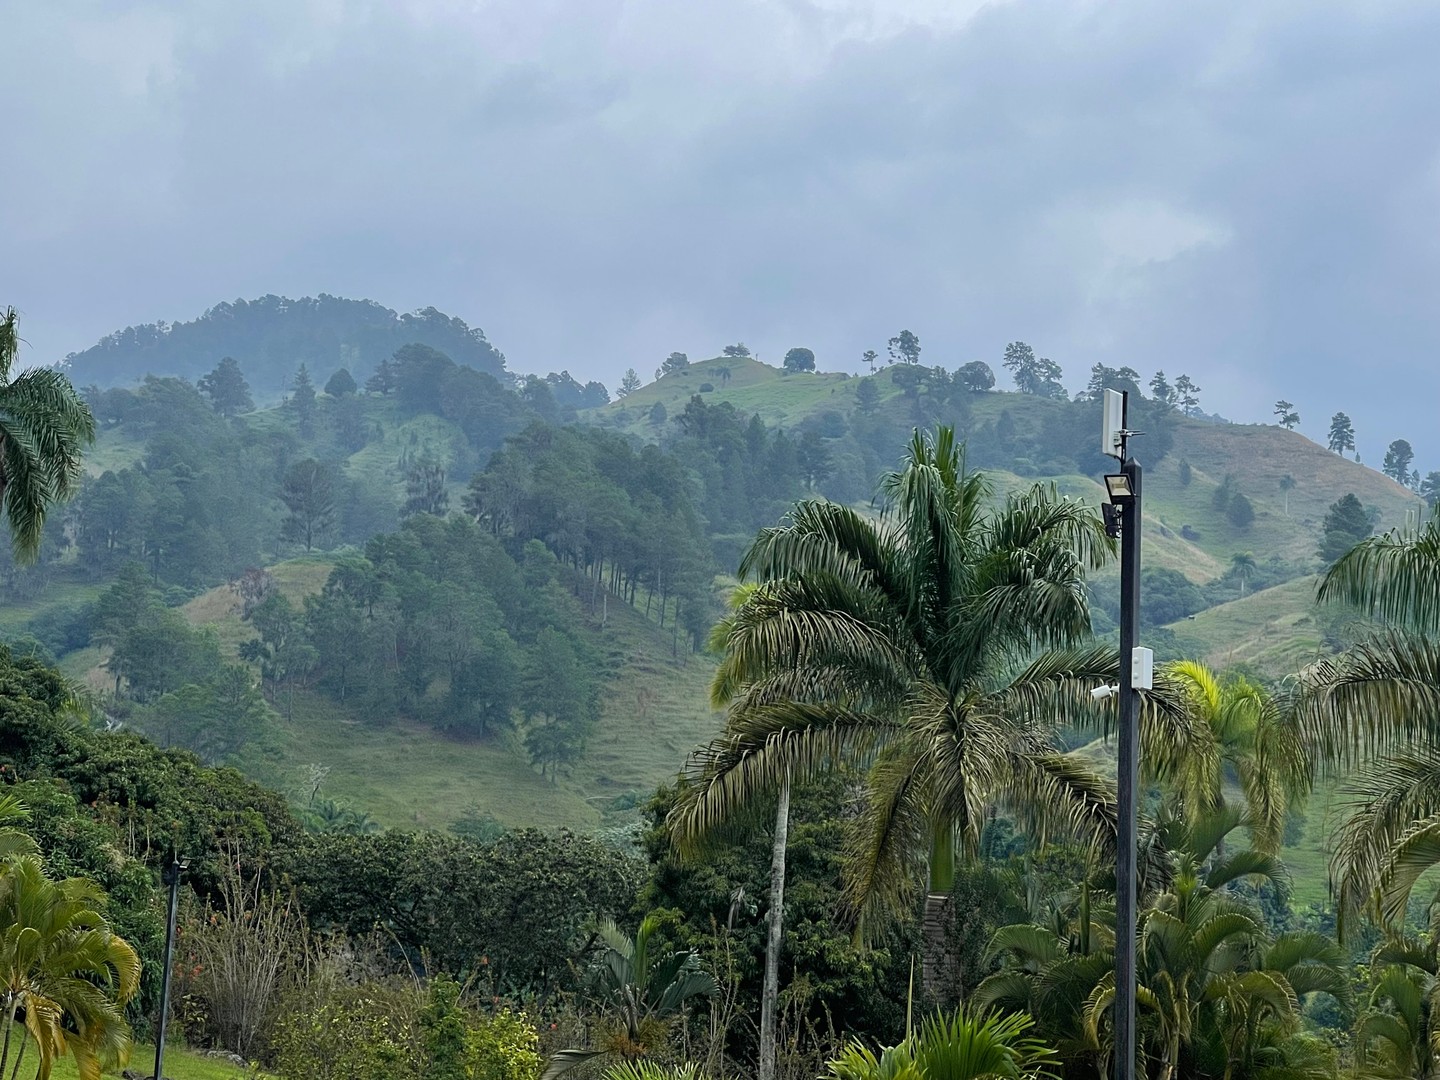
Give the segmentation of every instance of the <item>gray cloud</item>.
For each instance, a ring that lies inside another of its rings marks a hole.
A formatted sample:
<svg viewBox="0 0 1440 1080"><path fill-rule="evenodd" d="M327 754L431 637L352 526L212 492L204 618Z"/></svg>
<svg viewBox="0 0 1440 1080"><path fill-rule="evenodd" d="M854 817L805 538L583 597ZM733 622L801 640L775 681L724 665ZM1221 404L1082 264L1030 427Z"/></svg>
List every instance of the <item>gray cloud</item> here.
<svg viewBox="0 0 1440 1080"><path fill-rule="evenodd" d="M519 370L566 369L613 383L627 365L647 372L674 347L702 355L740 338L770 359L803 342L829 367L849 368L903 325L917 331L934 362L997 361L1006 341L1021 337L1063 364L1073 385L1094 361L1193 374L1209 405L1237 419L1265 419L1276 396L1295 400L1315 436L1338 408L1354 416L1368 462L1396 435L1416 444L1421 468L1440 467L1440 439L1428 423L1440 346L1440 135L1432 118L1440 81L1430 54L1440 35L1440 9L1429 3L1152 4L1149 0L1027 0L966 6L893 0L486 0L474 4L280 0L242 5L176 0L170 3L28 5L8 22L14 58L0 69L12 159L0 173L0 300L20 306L35 360L50 360L126 323L191 317L216 300L269 292L363 295L403 309L433 304L482 326Z"/></svg>

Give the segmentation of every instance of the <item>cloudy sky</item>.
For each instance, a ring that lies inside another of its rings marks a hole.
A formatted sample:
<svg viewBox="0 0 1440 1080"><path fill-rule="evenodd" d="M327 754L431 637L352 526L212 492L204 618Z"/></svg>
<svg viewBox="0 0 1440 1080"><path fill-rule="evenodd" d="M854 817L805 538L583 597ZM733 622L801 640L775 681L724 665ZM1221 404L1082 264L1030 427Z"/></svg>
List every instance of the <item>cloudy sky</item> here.
<svg viewBox="0 0 1440 1080"><path fill-rule="evenodd" d="M432 304L482 327L519 371L560 369L613 384L628 365L647 373L673 348L701 357L739 339L773 362L791 345L812 346L824 368L849 369L903 326L920 334L926 363L998 362L1005 343L1019 337L1062 364L1073 389L1094 362L1192 374L1207 406L1240 421L1266 419L1277 396L1297 402L1306 432L1320 438L1337 408L1353 415L1368 463L1397 435L1414 442L1422 471L1440 466L1440 63L1440 5L1430 0L1172 0L223 0L29 0L8 10L1 79L6 151L0 170L0 302L20 308L31 361L51 361L129 323L192 318L216 301L269 293L361 295L403 310Z"/></svg>

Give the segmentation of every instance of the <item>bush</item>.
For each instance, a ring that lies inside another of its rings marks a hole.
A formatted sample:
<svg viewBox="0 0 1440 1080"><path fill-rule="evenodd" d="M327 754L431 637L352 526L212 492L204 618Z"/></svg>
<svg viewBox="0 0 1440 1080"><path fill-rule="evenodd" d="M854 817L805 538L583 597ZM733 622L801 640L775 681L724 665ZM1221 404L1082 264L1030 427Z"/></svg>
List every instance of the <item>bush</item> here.
<svg viewBox="0 0 1440 1080"><path fill-rule="evenodd" d="M713 384L708 382L706 382L699 385L698 390L699 393L708 393L713 392L715 388Z"/></svg>
<svg viewBox="0 0 1440 1080"><path fill-rule="evenodd" d="M306 988L282 1014L273 1039L275 1069L284 1080L418 1080L425 1075L425 1058L418 1018L419 1003L413 989L397 989L375 982L349 986L321 982Z"/></svg>

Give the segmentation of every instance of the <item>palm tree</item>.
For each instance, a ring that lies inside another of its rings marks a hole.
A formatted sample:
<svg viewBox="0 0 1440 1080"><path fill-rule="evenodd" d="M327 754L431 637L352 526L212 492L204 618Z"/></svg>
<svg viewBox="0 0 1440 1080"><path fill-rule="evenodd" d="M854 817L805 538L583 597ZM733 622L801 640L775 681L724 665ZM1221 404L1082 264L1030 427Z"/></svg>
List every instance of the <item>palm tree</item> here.
<svg viewBox="0 0 1440 1080"><path fill-rule="evenodd" d="M1440 706L1440 520L1432 520L1419 530L1395 530L1363 540L1328 570L1318 589L1319 601L1349 605L1383 625L1371 636L1338 657L1315 663L1302 682L1295 706L1296 719L1318 763L1343 767L1364 766L1345 788L1352 806L1341 828L1333 860L1341 928L1368 906L1385 922L1401 921L1413 886L1426 869L1440 863L1440 746L1433 720Z"/></svg>
<svg viewBox="0 0 1440 1080"><path fill-rule="evenodd" d="M0 1019L4 1032L0 1047L0 1075L9 1065L11 1078L17 1075L32 1042L38 1055L36 1078L48 1079L55 1059L69 1053L74 1057L81 1080L99 1080L102 1066L122 1065L130 1047L130 1034L124 1018L124 1005L139 989L140 959L125 941L113 933L99 910L105 898L94 884L76 878L55 882L47 877L36 854L14 856L0 872Z"/></svg>
<svg viewBox="0 0 1440 1080"><path fill-rule="evenodd" d="M1292 475L1286 473L1279 481L1279 487L1282 492L1284 500L1284 513L1288 518L1288 498L1289 492L1297 485Z"/></svg>
<svg viewBox="0 0 1440 1080"><path fill-rule="evenodd" d="M1272 854L1279 852L1290 803L1309 785L1309 764L1300 735L1287 712L1259 687L1241 676L1222 680L1201 663L1184 660L1167 666L1167 674L1188 700L1192 715L1209 727L1225 772L1205 768L1196 776L1177 776L1176 794L1184 816L1194 817L1226 804L1221 780L1234 776L1241 789L1254 847Z"/></svg>
<svg viewBox="0 0 1440 1080"><path fill-rule="evenodd" d="M1029 1033L1035 1022L1027 1015L960 1011L950 1016L940 1015L928 1019L898 1045L883 1049L878 1056L859 1042L852 1041L838 1057L827 1063L826 1080L1037 1080L1057 1077L1058 1058L1047 1044Z"/></svg>
<svg viewBox="0 0 1440 1080"><path fill-rule="evenodd" d="M1141 916L1137 964L1142 1050L1157 1066L1161 1080L1180 1075L1238 1079L1263 1075L1334 1076L1334 1059L1299 1038L1300 1000L1309 993L1326 993L1345 1004L1349 991L1344 956L1333 942L1319 934L1295 933L1269 939L1260 914L1227 887L1245 878L1285 885L1285 868L1274 856L1251 848L1224 855L1222 840L1242 824L1242 816L1233 808L1191 820L1187 827L1174 820L1161 824L1162 839L1173 848L1174 876L1168 887L1150 894ZM1041 1035L1055 1040L1069 1062L1094 1066L1110 1050L1108 1011L1114 998L1113 939L1100 937L1109 927L1100 922L1085 937L1105 941L1100 949L1081 950L1076 933L1065 937L1042 925L1001 928L991 945L992 954L1005 960L1005 967L980 985L977 1003L1030 1011L1042 1022Z"/></svg>
<svg viewBox="0 0 1440 1080"><path fill-rule="evenodd" d="M18 315L11 307L0 318L0 513L9 525L16 562L29 563L36 559L47 512L53 504L69 499L76 491L82 474L82 449L94 443L96 423L65 374L53 368L32 368L12 377L19 351Z"/></svg>
<svg viewBox="0 0 1440 1080"><path fill-rule="evenodd" d="M1440 1042L1440 957L1437 953L1437 928L1432 918L1431 932L1424 936L1395 936L1381 942L1370 955L1371 990L1354 1027L1358 1064L1367 1075L1404 1080L1413 1077L1433 1077L1438 1069L1434 1051Z"/></svg>
<svg viewBox="0 0 1440 1080"><path fill-rule="evenodd" d="M797 504L785 525L763 531L742 562L741 575L757 583L728 620L714 695L731 703L726 732L691 759L689 783L669 820L683 844L783 788L847 759L868 766L866 806L858 822L848 886L851 914L868 930L883 915L905 910L919 880L928 880L925 980L933 988L957 853L974 851L991 806L1001 806L1034 831L1067 830L1095 842L1114 844L1113 788L1081 757L1061 752L1053 736L1059 723L1098 720L1086 690L1117 677L1115 650L1090 644L1084 573L1102 565L1113 550L1094 511L1039 485L992 506L987 481L966 469L952 430L940 427L932 438L916 433L902 468L882 480L883 509L877 521L846 507L814 500ZM1161 691L1145 708L1146 760L1162 772L1187 754L1218 767L1208 733L1186 723L1182 701Z"/></svg>
<svg viewBox="0 0 1440 1080"><path fill-rule="evenodd" d="M1248 576L1256 570L1256 564L1253 554L1249 552L1233 554L1231 561L1231 570L1237 575L1240 585L1240 595L1242 599L1245 594L1245 588Z"/></svg>

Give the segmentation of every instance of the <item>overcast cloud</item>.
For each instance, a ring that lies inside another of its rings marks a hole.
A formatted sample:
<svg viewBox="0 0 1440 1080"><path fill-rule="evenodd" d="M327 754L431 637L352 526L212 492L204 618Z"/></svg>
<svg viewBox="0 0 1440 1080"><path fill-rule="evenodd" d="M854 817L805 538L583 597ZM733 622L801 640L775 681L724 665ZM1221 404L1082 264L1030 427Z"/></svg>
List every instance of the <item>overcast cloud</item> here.
<svg viewBox="0 0 1440 1080"><path fill-rule="evenodd" d="M217 301L270 293L364 296L402 310L433 305L482 327L518 371L563 369L613 385L629 365L647 375L672 348L700 357L740 339L773 363L793 344L813 347L823 368L858 370L860 354L905 327L920 335L927 363L991 362L1017 337L1060 362L1073 389L1093 362L1193 375L1206 406L1238 420L1266 420L1277 396L1297 402L1306 432L1323 441L1331 412L1348 410L1372 465L1393 436L1411 439L1422 471L1440 467L1440 436L1432 419L1440 392L1440 3L1282 2L827 0L425 0L123 3L23 0L6 13L6 61L0 67L6 150L0 170L0 301L21 308L32 362L51 361L129 323L192 318Z"/></svg>

